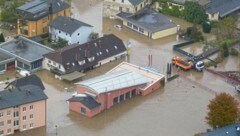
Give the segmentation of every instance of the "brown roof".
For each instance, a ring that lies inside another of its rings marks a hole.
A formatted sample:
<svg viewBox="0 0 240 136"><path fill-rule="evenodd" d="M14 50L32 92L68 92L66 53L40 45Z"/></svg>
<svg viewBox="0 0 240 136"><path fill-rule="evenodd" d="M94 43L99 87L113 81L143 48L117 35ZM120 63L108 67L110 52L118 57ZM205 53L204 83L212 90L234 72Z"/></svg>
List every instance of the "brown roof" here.
<svg viewBox="0 0 240 136"><path fill-rule="evenodd" d="M69 73L75 71L80 71L93 66L97 65L99 61L100 61L118 54L126 51L126 48L122 40L112 34L105 36L89 42L80 45L78 44L74 44L47 54L43 55L43 56L60 64L62 64L66 71L66 73ZM85 64L80 66L77 61L83 61L81 60L85 60ZM87 58L91 58L89 57L95 57L95 61L89 62Z"/></svg>

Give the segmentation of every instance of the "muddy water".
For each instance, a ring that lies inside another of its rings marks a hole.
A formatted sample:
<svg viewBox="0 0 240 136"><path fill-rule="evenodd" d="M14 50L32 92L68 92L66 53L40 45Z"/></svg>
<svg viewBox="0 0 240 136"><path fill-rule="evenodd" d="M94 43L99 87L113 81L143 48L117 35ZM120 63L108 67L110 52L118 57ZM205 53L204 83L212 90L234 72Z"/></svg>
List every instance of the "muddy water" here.
<svg viewBox="0 0 240 136"><path fill-rule="evenodd" d="M90 119L73 112L69 112L66 100L71 97L74 90L74 84L56 80L50 72L44 70L37 73L43 80L46 88L45 92L49 96L47 107L47 127L45 127L15 134L18 136L52 136L56 135L63 136L77 136L81 135L92 136L111 136L113 135L120 136L124 135L127 136L192 136L198 132L204 132L209 127L205 121L207 105L214 95L208 91L200 88L196 85L188 81L184 78L180 78L166 83L165 87L147 96L139 96L124 102ZM153 63L152 67L158 70L162 73L166 74L166 63L171 61L172 56L177 55L172 49L172 45L184 41L176 40L176 35L170 36L162 39L152 40L125 27L120 31L112 27L117 24L123 24L118 20L113 20L102 18L102 0L72 0L72 4L74 17L94 26L94 31L100 33L100 35L112 33L118 36L126 43L130 43L131 52L128 60L132 63L142 66L148 66L148 56L150 53L153 57ZM218 92L229 91L233 96L236 93L231 85L227 84L216 76L206 72L202 73L192 72L184 72L184 76L191 80L196 81L213 90ZM85 80L104 73L124 60L119 60L107 64L90 72L81 80ZM239 70L239 58L230 57L216 69L231 69ZM184 49L197 54L202 49L197 45ZM172 19L186 29L190 24L179 19L174 18ZM236 66L235 62L238 62Z"/></svg>

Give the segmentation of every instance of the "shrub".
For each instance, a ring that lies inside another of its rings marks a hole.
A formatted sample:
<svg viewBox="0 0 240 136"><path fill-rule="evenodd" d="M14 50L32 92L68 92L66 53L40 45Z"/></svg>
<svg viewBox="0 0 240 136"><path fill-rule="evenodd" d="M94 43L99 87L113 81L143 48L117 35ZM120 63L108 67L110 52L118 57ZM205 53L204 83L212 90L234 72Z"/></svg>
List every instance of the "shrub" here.
<svg viewBox="0 0 240 136"><path fill-rule="evenodd" d="M210 33L211 31L211 26L209 22L206 22L202 24L202 29L204 33Z"/></svg>

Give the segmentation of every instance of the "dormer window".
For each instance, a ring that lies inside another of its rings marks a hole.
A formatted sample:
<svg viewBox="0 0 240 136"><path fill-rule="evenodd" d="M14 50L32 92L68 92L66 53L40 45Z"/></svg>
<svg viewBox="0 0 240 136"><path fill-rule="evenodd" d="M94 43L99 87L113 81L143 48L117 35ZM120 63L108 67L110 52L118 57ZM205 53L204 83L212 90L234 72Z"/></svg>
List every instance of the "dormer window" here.
<svg viewBox="0 0 240 136"><path fill-rule="evenodd" d="M94 43L95 47L97 47L97 43Z"/></svg>
<svg viewBox="0 0 240 136"><path fill-rule="evenodd" d="M78 61L79 66L80 65L84 65L85 64L85 60L81 60L83 61Z"/></svg>
<svg viewBox="0 0 240 136"><path fill-rule="evenodd" d="M72 66L75 66L75 63L73 61Z"/></svg>
<svg viewBox="0 0 240 136"><path fill-rule="evenodd" d="M100 50L99 54L102 55L102 52Z"/></svg>
<svg viewBox="0 0 240 136"><path fill-rule="evenodd" d="M117 50L118 49L117 46L115 46L113 47Z"/></svg>
<svg viewBox="0 0 240 136"><path fill-rule="evenodd" d="M90 62L93 62L95 59L94 55L93 57L88 58L89 63Z"/></svg>
<svg viewBox="0 0 240 136"><path fill-rule="evenodd" d="M97 54L98 57L99 55L99 53L95 53Z"/></svg>
<svg viewBox="0 0 240 136"><path fill-rule="evenodd" d="M109 51L110 50L106 49L106 52L109 53Z"/></svg>

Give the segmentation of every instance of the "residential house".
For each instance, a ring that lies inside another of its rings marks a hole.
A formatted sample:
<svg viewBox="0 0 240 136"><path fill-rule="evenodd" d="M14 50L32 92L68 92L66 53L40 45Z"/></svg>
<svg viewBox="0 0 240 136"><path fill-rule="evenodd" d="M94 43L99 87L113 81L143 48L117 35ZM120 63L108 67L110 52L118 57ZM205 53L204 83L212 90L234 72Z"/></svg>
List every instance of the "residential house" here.
<svg viewBox="0 0 240 136"><path fill-rule="evenodd" d="M110 34L86 43L80 45L78 44L74 44L52 52L44 55L43 68L54 71L57 75L63 75L72 73L76 71L80 72L84 72L98 66L100 66L106 63L110 62L123 56L127 54L126 48L122 40L112 34Z"/></svg>
<svg viewBox="0 0 240 136"><path fill-rule="evenodd" d="M17 8L17 12L19 13L20 17L18 20L18 28L17 32L18 34L22 34L27 37L32 37L48 33L49 27L49 25L53 19L54 20L57 16L71 16L71 6L67 3L62 0L34 0L32 1L27 3Z"/></svg>
<svg viewBox="0 0 240 136"><path fill-rule="evenodd" d="M51 37L51 41L58 41L59 37L60 38L67 40L69 45L75 43L82 44L89 41L90 34L92 33L92 28L94 28L90 25L75 19L68 17L58 16L56 19L51 22L49 29L50 37Z"/></svg>
<svg viewBox="0 0 240 136"><path fill-rule="evenodd" d="M76 91L70 99L68 99L69 103L69 109L84 115L88 117L92 117L98 114L105 109L109 109L113 106L118 104L126 100L134 97L138 95L146 95L158 89L164 85L165 79L164 75L148 69L141 67L125 62L123 62L105 74L91 79L76 83Z"/></svg>
<svg viewBox="0 0 240 136"><path fill-rule="evenodd" d="M143 35L149 37L147 38L156 39L161 38L175 34L176 34L178 29L179 29L176 24L171 21L173 20L171 20L162 14L153 10L149 9L146 8L135 14L133 14L122 12L118 14L117 13L117 17L123 21L123 25Z"/></svg>
<svg viewBox="0 0 240 136"><path fill-rule="evenodd" d="M117 14L121 12L131 13L133 14L139 11L147 6L151 4L152 0L104 0L103 5L103 16L106 17L116 17Z"/></svg>
<svg viewBox="0 0 240 136"><path fill-rule="evenodd" d="M209 132L204 133L200 136L240 136L240 123L235 123L224 127L215 129Z"/></svg>
<svg viewBox="0 0 240 136"><path fill-rule="evenodd" d="M240 10L240 0L209 0L211 1L210 6L205 9L208 16L209 20L218 20L235 12Z"/></svg>
<svg viewBox="0 0 240 136"><path fill-rule="evenodd" d="M43 53L44 54L54 51L54 50L48 47L31 40L22 36L16 36L15 38L9 41L0 44L0 52L4 52L6 54L5 57L9 56L9 57L4 59L6 60L1 62L3 66L2 65L3 69L5 64L5 69L9 70L10 69L14 68L28 70L26 71L34 72L42 68Z"/></svg>
<svg viewBox="0 0 240 136"><path fill-rule="evenodd" d="M33 85L26 85L18 88L4 90L0 92L0 135L5 135L14 134L15 131L23 131L32 129L45 126L46 124L46 101L48 97L45 94L42 89L37 86Z"/></svg>

